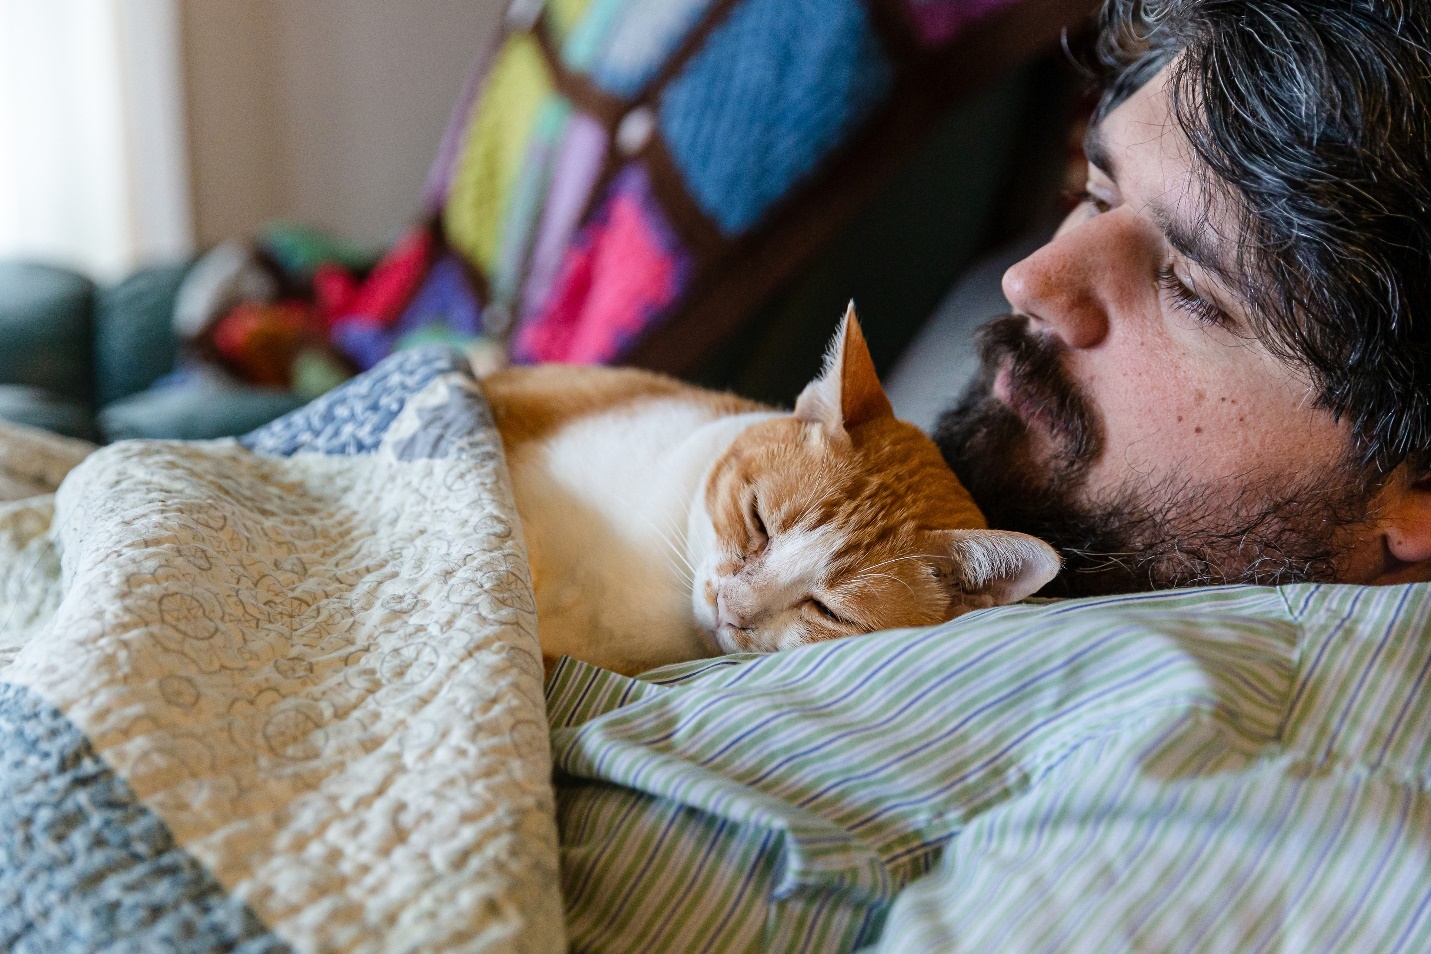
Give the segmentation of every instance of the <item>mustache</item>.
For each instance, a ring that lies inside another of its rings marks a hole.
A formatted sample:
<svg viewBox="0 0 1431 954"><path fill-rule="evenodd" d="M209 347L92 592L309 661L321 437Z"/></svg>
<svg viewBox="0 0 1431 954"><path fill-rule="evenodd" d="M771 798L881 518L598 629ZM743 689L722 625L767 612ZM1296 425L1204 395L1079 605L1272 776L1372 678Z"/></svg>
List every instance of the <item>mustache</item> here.
<svg viewBox="0 0 1431 954"><path fill-rule="evenodd" d="M1064 365L1065 348L1053 334L1032 334L1029 320L1023 316L1007 315L994 319L976 332L982 367L978 389L991 398L994 380L1002 368L1007 370L1010 401L1012 406L1041 421L1058 443L1064 466L1070 470L1083 470L1100 456L1103 446L1103 432L1092 404L1077 385L1069 378Z"/></svg>

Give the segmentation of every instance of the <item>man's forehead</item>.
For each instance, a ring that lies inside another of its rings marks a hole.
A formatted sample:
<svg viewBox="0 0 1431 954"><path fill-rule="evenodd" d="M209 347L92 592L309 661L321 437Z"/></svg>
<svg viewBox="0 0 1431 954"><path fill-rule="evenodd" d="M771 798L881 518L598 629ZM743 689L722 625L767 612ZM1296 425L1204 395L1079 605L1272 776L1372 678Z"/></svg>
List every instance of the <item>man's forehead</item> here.
<svg viewBox="0 0 1431 954"><path fill-rule="evenodd" d="M1174 248L1192 261L1226 278L1232 275L1217 207L1218 191L1207 188L1206 169L1173 116L1168 88L1168 71L1166 67L1089 129L1085 137L1085 152L1089 162L1116 183L1122 202L1147 216Z"/></svg>
<svg viewBox="0 0 1431 954"><path fill-rule="evenodd" d="M1190 144L1173 116L1169 91L1169 68L1165 67L1090 128L1087 135L1088 157L1113 178L1125 192L1135 188L1147 199L1166 193L1183 193L1191 182L1194 158Z"/></svg>

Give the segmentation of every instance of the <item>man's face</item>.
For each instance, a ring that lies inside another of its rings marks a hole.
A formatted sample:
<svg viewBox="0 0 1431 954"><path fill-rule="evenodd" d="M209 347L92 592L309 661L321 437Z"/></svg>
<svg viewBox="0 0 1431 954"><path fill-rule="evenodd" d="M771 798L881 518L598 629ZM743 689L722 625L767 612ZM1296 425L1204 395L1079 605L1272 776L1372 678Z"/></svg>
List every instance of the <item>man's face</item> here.
<svg viewBox="0 0 1431 954"><path fill-rule="evenodd" d="M1067 551L1066 592L1086 593L1241 580L1272 583L1366 575L1381 557L1358 546L1372 489L1349 464L1349 430L1316 404L1310 382L1297 368L1278 358L1254 335L1231 282L1236 236L1223 196L1205 190L1195 156L1170 113L1164 71L1105 118L1089 137L1089 198L1069 216L1050 243L1006 272L1003 286L1017 316L998 320L984 332L985 371L965 400L940 423L939 446L996 526L1039 534Z"/></svg>

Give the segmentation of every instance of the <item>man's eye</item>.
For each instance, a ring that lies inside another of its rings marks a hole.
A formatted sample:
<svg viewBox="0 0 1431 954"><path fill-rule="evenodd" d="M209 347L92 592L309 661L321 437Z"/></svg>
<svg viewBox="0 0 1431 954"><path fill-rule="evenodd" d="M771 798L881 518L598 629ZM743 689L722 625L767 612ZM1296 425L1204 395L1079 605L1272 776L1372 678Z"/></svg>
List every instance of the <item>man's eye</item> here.
<svg viewBox="0 0 1431 954"><path fill-rule="evenodd" d="M1158 276L1159 285L1174 301L1185 312L1202 323L1225 328L1230 327L1231 319L1222 309L1198 295L1181 280L1170 265L1165 265L1160 270Z"/></svg>
<svg viewBox="0 0 1431 954"><path fill-rule="evenodd" d="M1099 197L1086 188L1070 192L1067 196L1079 205L1091 205L1098 214L1106 213L1112 209L1112 204Z"/></svg>

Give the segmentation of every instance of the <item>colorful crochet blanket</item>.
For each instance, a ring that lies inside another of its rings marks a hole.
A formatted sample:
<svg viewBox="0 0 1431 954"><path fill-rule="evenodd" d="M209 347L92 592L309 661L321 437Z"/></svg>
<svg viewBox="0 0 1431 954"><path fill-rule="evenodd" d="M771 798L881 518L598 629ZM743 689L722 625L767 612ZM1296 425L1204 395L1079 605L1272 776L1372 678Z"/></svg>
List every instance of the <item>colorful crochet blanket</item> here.
<svg viewBox="0 0 1431 954"><path fill-rule="evenodd" d="M379 314L355 310L335 326L336 342L363 368L387 353L404 335L442 326L504 342L515 361L613 362L622 359L651 330L738 270L752 238L810 215L803 202L827 178L834 160L879 148L877 119L966 25L1009 0L517 0L501 38L470 78L439 150L427 187L428 241L409 238L390 255L390 272L426 276L412 282L406 301ZM775 269L793 269L797 255Z"/></svg>

